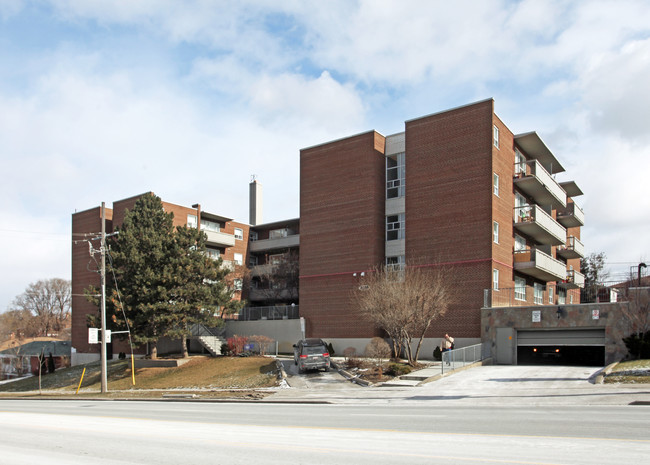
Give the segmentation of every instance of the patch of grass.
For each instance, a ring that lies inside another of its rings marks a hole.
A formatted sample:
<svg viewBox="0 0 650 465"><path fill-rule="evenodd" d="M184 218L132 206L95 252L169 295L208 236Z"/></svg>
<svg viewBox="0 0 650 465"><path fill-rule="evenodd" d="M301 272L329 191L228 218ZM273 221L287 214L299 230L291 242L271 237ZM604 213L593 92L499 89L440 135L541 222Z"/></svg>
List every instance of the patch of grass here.
<svg viewBox="0 0 650 465"><path fill-rule="evenodd" d="M624 383L629 384L650 383L650 360L634 360L620 363L614 367L611 373L605 376L604 381L606 383Z"/></svg>
<svg viewBox="0 0 650 465"><path fill-rule="evenodd" d="M135 377L136 385L132 385L130 361L121 360L108 363L108 391L142 391L173 391L253 389L277 386L274 359L259 357L238 358L222 357L216 358L204 357L196 357L177 368L146 368L136 369ZM84 366L76 366L65 369L59 369L55 373L42 376L41 384L44 391L55 391L59 393L73 393L77 389ZM90 391L101 391L101 374L99 362L87 364L80 395ZM0 385L0 393L38 391L38 376Z"/></svg>

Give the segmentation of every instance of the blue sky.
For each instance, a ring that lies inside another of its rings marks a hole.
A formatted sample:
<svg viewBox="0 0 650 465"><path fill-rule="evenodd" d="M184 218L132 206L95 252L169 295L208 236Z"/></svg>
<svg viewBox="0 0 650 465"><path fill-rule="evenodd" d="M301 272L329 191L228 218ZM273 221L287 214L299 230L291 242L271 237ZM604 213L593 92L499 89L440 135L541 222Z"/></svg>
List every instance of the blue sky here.
<svg viewBox="0 0 650 465"><path fill-rule="evenodd" d="M195 1L0 0L0 203L0 312L32 281L70 275L70 231L71 213L151 190L170 202L181 204L201 203L203 209L247 222L248 182L254 173L264 187L264 222L299 216L299 149L373 128L386 136L403 130L403 121L491 97L495 99L496 112L516 134L536 130L568 170L558 181L574 179L586 194L576 200L588 217L582 236L588 252L606 252L612 276L619 277L640 260L650 261L650 78L650 3L646 1L381 1Z"/></svg>

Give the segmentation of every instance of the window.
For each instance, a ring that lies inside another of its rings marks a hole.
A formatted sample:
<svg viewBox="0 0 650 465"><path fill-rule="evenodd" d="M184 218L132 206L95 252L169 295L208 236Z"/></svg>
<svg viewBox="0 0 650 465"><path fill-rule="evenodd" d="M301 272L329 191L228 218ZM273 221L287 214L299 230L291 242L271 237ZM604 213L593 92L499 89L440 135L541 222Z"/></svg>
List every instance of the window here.
<svg viewBox="0 0 650 465"><path fill-rule="evenodd" d="M269 255L268 259L268 263L275 266L276 265L280 265L285 259L285 255L283 254L276 254L272 255Z"/></svg>
<svg viewBox="0 0 650 465"><path fill-rule="evenodd" d="M206 254L211 258L215 260L219 259L221 254L220 255L220 251L217 249L206 248Z"/></svg>
<svg viewBox="0 0 650 465"><path fill-rule="evenodd" d="M499 148L499 130L497 126L495 124L493 127L493 136L494 146L497 148Z"/></svg>
<svg viewBox="0 0 650 465"><path fill-rule="evenodd" d="M235 239L243 240L243 230L239 228L235 228L234 231L234 235Z"/></svg>
<svg viewBox="0 0 650 465"><path fill-rule="evenodd" d="M493 223L493 239L494 243L498 244L499 242L499 223L495 221Z"/></svg>
<svg viewBox="0 0 650 465"><path fill-rule="evenodd" d="M526 240L522 236L516 235L515 236L514 248L515 252L525 251L526 249Z"/></svg>
<svg viewBox="0 0 650 465"><path fill-rule="evenodd" d="M249 258L249 267L253 267L258 265L258 257L254 255L251 255Z"/></svg>
<svg viewBox="0 0 650 465"><path fill-rule="evenodd" d="M403 255L399 255L401 256L396 256L386 257L386 265L387 269L395 271L402 270L404 269L405 263L405 256Z"/></svg>
<svg viewBox="0 0 650 465"><path fill-rule="evenodd" d="M398 215L391 215L386 217L386 241L390 241L395 240L404 239L404 214L402 213Z"/></svg>
<svg viewBox="0 0 650 465"><path fill-rule="evenodd" d="M520 175L525 176L526 174L526 159L522 153L517 149L515 149L515 175Z"/></svg>
<svg viewBox="0 0 650 465"><path fill-rule="evenodd" d="M240 253L234 253L234 261L236 265L243 265L243 255Z"/></svg>
<svg viewBox="0 0 650 465"><path fill-rule="evenodd" d="M526 198L517 191L515 194L515 222L519 223L529 221L531 217L531 208Z"/></svg>
<svg viewBox="0 0 650 465"><path fill-rule="evenodd" d="M544 287L542 284L538 283L534 283L534 300L535 304L543 304L543 297Z"/></svg>
<svg viewBox="0 0 650 465"><path fill-rule="evenodd" d="M403 152L398 154L386 157L386 198L388 199L402 197L405 195L405 155Z"/></svg>
<svg viewBox="0 0 650 465"><path fill-rule="evenodd" d="M548 292L549 304L553 304L553 287L548 286Z"/></svg>
<svg viewBox="0 0 650 465"><path fill-rule="evenodd" d="M272 239L276 239L283 238L288 236L288 230L285 228L280 229L270 230L269 234L269 238Z"/></svg>
<svg viewBox="0 0 650 465"><path fill-rule="evenodd" d="M558 303L559 305L566 304L566 289L562 288L559 288L557 293L558 295Z"/></svg>
<svg viewBox="0 0 650 465"><path fill-rule="evenodd" d="M515 276L515 299L518 300L525 301L526 299L526 282L525 278Z"/></svg>
<svg viewBox="0 0 650 465"><path fill-rule="evenodd" d="M499 196L499 175L495 173L493 175L493 191L494 195Z"/></svg>
<svg viewBox="0 0 650 465"><path fill-rule="evenodd" d="M493 269L493 289L495 290L499 290L499 270L497 269Z"/></svg>
<svg viewBox="0 0 650 465"><path fill-rule="evenodd" d="M193 228L197 228L197 215L193 215L189 214L187 216L187 226Z"/></svg>
<svg viewBox="0 0 650 465"><path fill-rule="evenodd" d="M237 278L233 280L233 284L234 290L239 291L241 291L243 286L243 280L239 278Z"/></svg>
<svg viewBox="0 0 650 465"><path fill-rule="evenodd" d="M257 241L258 239L258 235L257 231L250 231L249 234L249 240L252 241Z"/></svg>
<svg viewBox="0 0 650 465"><path fill-rule="evenodd" d="M208 220L202 220L201 223L201 230L206 230L216 232L220 232L221 226L220 228L220 223Z"/></svg>

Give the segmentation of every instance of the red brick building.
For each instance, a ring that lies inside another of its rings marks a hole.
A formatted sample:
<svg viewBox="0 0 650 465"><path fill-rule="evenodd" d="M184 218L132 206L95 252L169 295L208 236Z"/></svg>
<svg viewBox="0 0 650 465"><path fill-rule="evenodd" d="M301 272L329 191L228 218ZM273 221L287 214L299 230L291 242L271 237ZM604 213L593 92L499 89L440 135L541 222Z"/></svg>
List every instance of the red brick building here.
<svg viewBox="0 0 650 465"><path fill-rule="evenodd" d="M558 184L553 176L565 170L535 132L515 136L495 114L492 99L407 121L404 132L386 137L372 131L301 150L300 241L300 315L305 318L307 335L335 339L366 339L381 333L362 319L351 304L350 294L358 286L360 273L366 273L381 264L445 267L454 302L445 317L431 328L428 336L438 338L447 332L468 342L480 340L480 307L500 300L508 306L538 304L579 303L579 289L585 280L578 270L585 250L580 242L580 229L585 217L571 197L582 194L574 182Z"/></svg>
<svg viewBox="0 0 650 465"><path fill-rule="evenodd" d="M362 350L369 338L383 333L361 317L351 302L351 293L359 286L360 276L380 265L443 267L454 301L446 315L428 331L430 350L444 333L452 334L461 346L481 340L481 307L578 304L584 279L578 270L585 250L580 240L580 230L585 216L572 198L583 194L573 181L558 183L554 176L565 169L535 132L514 135L495 113L492 99L407 121L404 132L388 136L371 131L300 150L300 218L265 224L261 223L261 185L251 182L250 225L202 211L199 205L185 207L164 202L165 210L174 212L174 224L199 226L207 235L210 255L249 267L246 279L236 285L254 311L244 310L240 319L295 318L304 317L306 336L327 338L340 349L353 345ZM79 353L98 355L99 347L89 347L85 314L98 311L80 295L89 284L99 285L99 277L93 269L86 242L76 242L72 254L73 315L72 346ZM99 208L73 214L73 236L102 229ZM268 277L299 254L299 286L289 279L284 288ZM114 203L107 211L107 229L109 233L122 223L126 209L134 206L138 196Z"/></svg>
<svg viewBox="0 0 650 465"><path fill-rule="evenodd" d="M98 236L102 229L101 206L72 214L72 234L73 238L72 255L72 329L71 333L72 345L72 365L98 359L100 348L99 344L89 344L87 315L98 315L98 308L84 297L84 290L90 286L100 287L100 277L98 270L99 254L95 255L96 263L89 251L89 239ZM182 206L163 201L164 211L173 213L173 225L198 227L206 234L208 253L214 258L222 258L227 266L246 265L250 225L236 222L229 218L202 211L199 204L189 207ZM116 230L122 223L128 210L132 209L139 198L144 195L152 195L152 193L146 193L113 202L113 208L105 208L106 226L107 235ZM233 298L242 299L242 287L240 283L233 283ZM113 352L129 351L128 347L121 343L116 343ZM90 241L94 249L99 249L99 240ZM147 349L141 346L137 353L143 354Z"/></svg>

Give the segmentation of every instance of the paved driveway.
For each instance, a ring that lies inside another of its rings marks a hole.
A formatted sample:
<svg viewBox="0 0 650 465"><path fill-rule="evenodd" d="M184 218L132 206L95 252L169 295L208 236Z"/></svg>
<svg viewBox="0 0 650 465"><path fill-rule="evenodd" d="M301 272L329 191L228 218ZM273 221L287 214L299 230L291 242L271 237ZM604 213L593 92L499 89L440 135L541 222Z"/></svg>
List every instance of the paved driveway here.
<svg viewBox="0 0 650 465"><path fill-rule="evenodd" d="M287 389L268 400L299 400L322 401L336 403L355 403L408 404L424 402L430 404L475 406L482 405L508 405L527 406L550 405L557 406L568 405L627 405L635 401L650 402L650 384L638 385L594 384L592 379L600 369L591 367L536 366L484 366L453 373L439 380L417 387L383 387L375 386L361 389L340 383L337 390L318 389L313 386L309 389Z"/></svg>

